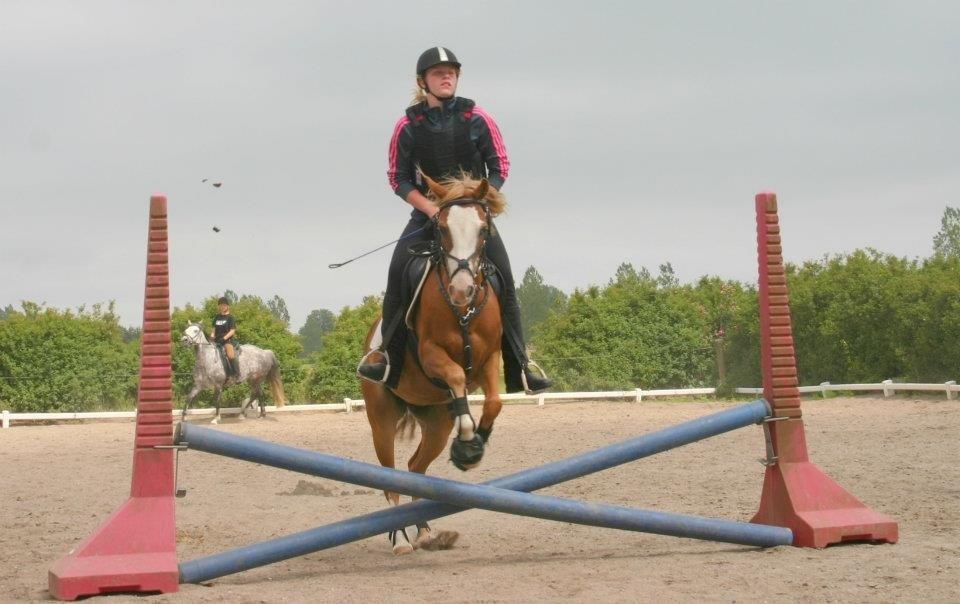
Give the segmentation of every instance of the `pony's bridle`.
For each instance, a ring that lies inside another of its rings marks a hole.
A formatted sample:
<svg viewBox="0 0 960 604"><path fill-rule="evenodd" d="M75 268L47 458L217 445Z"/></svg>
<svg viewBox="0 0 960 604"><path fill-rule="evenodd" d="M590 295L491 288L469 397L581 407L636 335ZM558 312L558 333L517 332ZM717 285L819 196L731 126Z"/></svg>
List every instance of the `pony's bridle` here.
<svg viewBox="0 0 960 604"><path fill-rule="evenodd" d="M473 281L477 282L478 276L470 266L471 261L479 257L478 270L482 277L484 255L487 241L491 231L491 213L489 207L483 201L470 198L465 198L445 203L442 210L454 206L460 206L479 205L484 211L484 220L485 224L481 232L480 242L472 254L466 258L462 259L442 248L442 234L439 228L439 220L440 212L436 212L433 219L435 223L435 248L438 260L449 259L454 260L457 264L457 268L451 273L446 269L448 279L452 280L456 274L462 270L467 271Z"/></svg>
<svg viewBox="0 0 960 604"><path fill-rule="evenodd" d="M491 232L491 213L487 204L481 200L470 198L464 198L446 203L441 210L454 206L479 205L484 210L485 224L481 232L480 241L473 253L466 258L459 258L443 248L441 231L439 227L440 211L434 215L435 228L434 259L437 265L439 289L446 303L458 320L464 347L464 369L467 374L472 371L472 348L469 338L469 328L471 321L480 314L490 297L489 282L485 277L486 263L485 251L488 238ZM449 282L461 270L467 271L475 285L482 287L482 298L478 290L464 312L460 314L458 305L454 303L444 284L443 276L445 272ZM451 273L447 267L446 258L456 262L457 268ZM478 260L476 273L469 265L474 259Z"/></svg>

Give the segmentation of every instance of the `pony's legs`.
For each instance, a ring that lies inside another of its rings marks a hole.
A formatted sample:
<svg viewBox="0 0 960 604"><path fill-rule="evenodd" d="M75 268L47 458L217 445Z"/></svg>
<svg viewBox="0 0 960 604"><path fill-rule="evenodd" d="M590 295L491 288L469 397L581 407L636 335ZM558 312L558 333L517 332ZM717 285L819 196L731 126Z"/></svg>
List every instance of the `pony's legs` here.
<svg viewBox="0 0 960 604"><path fill-rule="evenodd" d="M246 418L246 412L248 408L252 405L253 399L252 393L242 401L240 405L240 410L238 418L242 420Z"/></svg>
<svg viewBox="0 0 960 604"><path fill-rule="evenodd" d="M466 384L466 376L462 367L451 359L446 351L431 342L423 342L422 347L422 363L424 371L428 376L440 378L449 386L454 398L467 397ZM474 439L477 424L469 412L455 417L455 427L460 441L470 441Z"/></svg>
<svg viewBox="0 0 960 604"><path fill-rule="evenodd" d="M245 419L247 410L252 407L254 402L257 402L261 410L260 417L263 417L262 409L262 405L259 400L262 396L262 391L260 387L261 381L253 381L249 382L250 390L250 394L243 402L240 407L239 419Z"/></svg>
<svg viewBox="0 0 960 604"><path fill-rule="evenodd" d="M395 468L395 455L394 444L396 436L396 426L402 416L403 410L391 394L382 386L364 382L362 386L364 394L367 417L371 427L374 447L378 459L382 466L389 468ZM388 535L391 541L393 553L399 555L410 553L414 549L403 529L393 531ZM399 493L384 491L388 504L395 506L400 504L400 498Z"/></svg>
<svg viewBox="0 0 960 604"><path fill-rule="evenodd" d="M214 387L215 393L215 414L213 418L210 423L214 425L218 424L220 419L220 402L222 390L219 386Z"/></svg>
<svg viewBox="0 0 960 604"><path fill-rule="evenodd" d="M479 424L478 433L485 443L488 441L494 422L503 408L499 390L500 353L494 353L487 361L480 379L480 384L485 396L482 414Z"/></svg>
<svg viewBox="0 0 960 604"><path fill-rule="evenodd" d="M251 399L250 404L251 406L255 400L259 409L259 417L261 418L265 417L265 405L263 400L262 382L258 380L258 381L251 385Z"/></svg>
<svg viewBox="0 0 960 604"><path fill-rule="evenodd" d="M186 399L182 412L181 417L181 421L186 421L186 414L188 410L189 406L201 392L201 387L195 384L189 393Z"/></svg>
<svg viewBox="0 0 960 604"><path fill-rule="evenodd" d="M421 441L416 451L408 462L408 471L424 474L429 466L442 452L447 444L447 439L453 426L453 420L444 406L431 406L418 408L415 414L421 429ZM427 550L450 549L459 537L459 532L442 530L432 531L427 522L417 525L416 547Z"/></svg>

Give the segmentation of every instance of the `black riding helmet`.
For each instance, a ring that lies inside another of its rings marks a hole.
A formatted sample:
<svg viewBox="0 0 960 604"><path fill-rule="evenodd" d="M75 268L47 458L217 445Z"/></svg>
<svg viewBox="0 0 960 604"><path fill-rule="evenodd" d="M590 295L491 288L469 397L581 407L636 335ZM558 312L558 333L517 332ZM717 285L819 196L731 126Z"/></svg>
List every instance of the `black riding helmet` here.
<svg viewBox="0 0 960 604"><path fill-rule="evenodd" d="M425 73L429 68L442 64L453 64L457 69L461 69L461 64L457 59L454 53L445 47L437 46L426 50L420 56L417 62L416 72L418 76L423 77Z"/></svg>
<svg viewBox="0 0 960 604"><path fill-rule="evenodd" d="M444 47L437 46L424 51L420 56L417 63L417 74L420 79L420 84L425 92L431 93L426 83L425 76L426 71L432 67L443 64L453 65L459 73L461 66L453 52Z"/></svg>

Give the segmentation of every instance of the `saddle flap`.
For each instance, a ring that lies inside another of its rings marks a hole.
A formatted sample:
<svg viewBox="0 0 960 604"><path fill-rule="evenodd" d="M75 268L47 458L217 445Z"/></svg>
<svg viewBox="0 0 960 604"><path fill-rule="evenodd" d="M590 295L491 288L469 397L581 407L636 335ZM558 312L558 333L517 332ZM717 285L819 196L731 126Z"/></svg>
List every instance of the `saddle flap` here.
<svg viewBox="0 0 960 604"><path fill-rule="evenodd" d="M402 307L406 309L404 322L407 328L413 330L413 319L423 285L433 265L433 260L428 257L413 257L407 264L404 276L402 291Z"/></svg>
<svg viewBox="0 0 960 604"><path fill-rule="evenodd" d="M225 371L229 374L230 370L229 360L224 345L217 343L215 346L218 356ZM239 359L242 351L242 347L236 344L233 344L234 352L235 356Z"/></svg>

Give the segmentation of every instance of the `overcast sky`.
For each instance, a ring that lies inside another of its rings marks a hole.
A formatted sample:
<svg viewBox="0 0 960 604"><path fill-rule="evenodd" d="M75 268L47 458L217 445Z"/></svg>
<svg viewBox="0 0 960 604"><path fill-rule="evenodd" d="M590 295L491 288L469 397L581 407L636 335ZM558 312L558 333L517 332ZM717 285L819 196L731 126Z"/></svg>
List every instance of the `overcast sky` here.
<svg viewBox="0 0 960 604"><path fill-rule="evenodd" d="M927 256L945 205L960 206L960 2L415 2L3 2L0 9L0 306L28 299L63 308L115 299L124 324L139 325L142 304L147 204L151 192L169 195L173 302L179 306L227 289L286 300L296 331L311 309L351 306L386 286L387 250L332 272L327 266L397 237L410 209L389 190L385 176L388 139L412 92L414 64L421 50L440 43L454 50L464 65L459 94L473 98L499 121L513 167L504 191L511 205L499 223L518 279L529 264L564 291L608 280L622 261L652 269L669 260L684 283L708 274L749 281L756 280L753 194L772 188L780 197L786 259L800 261L868 246L906 257ZM201 182L203 177L224 182L219 190Z"/></svg>

